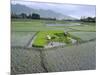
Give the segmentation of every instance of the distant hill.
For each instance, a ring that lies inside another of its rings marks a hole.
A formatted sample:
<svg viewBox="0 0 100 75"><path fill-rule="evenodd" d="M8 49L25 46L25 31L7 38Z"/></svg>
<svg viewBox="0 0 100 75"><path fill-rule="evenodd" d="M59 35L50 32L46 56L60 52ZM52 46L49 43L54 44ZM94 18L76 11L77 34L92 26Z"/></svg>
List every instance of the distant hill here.
<svg viewBox="0 0 100 75"><path fill-rule="evenodd" d="M24 5L18 4L11 4L11 12L18 14L25 13L28 15L28 14L37 13L42 17L45 18L55 18L61 20L59 19L63 19L67 20L68 19L72 20L76 20L76 18L70 16L66 16L60 13L55 12L51 10L38 9L34 8L30 8Z"/></svg>

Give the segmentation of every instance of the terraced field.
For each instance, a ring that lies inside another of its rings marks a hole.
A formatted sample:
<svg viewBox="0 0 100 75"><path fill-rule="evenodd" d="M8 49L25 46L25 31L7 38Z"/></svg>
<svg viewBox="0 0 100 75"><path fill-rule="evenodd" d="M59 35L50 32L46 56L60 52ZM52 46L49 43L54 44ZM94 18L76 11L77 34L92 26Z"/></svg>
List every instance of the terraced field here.
<svg viewBox="0 0 100 75"><path fill-rule="evenodd" d="M12 75L19 74L32 73L49 72L66 71L84 70L88 70L95 69L96 67L96 55L95 57L96 52L94 51L96 51L95 46L96 48L96 28L95 23L84 23L78 22L80 23L74 22L59 21L43 20L34 20L22 19L24 20L17 19L13 19L11 23L11 73ZM41 48L28 47L28 45L32 45L32 41L35 41L35 37L36 37L38 32L40 32L55 31L53 30L58 31L66 31L72 35L72 36L80 38L83 42L78 44L72 45L69 46L69 45L59 47L51 48L47 49ZM56 26L47 26L47 24L56 24ZM57 24L64 24L64 26L57 26ZM73 26L73 24L79 24L81 25L77 25Z"/></svg>

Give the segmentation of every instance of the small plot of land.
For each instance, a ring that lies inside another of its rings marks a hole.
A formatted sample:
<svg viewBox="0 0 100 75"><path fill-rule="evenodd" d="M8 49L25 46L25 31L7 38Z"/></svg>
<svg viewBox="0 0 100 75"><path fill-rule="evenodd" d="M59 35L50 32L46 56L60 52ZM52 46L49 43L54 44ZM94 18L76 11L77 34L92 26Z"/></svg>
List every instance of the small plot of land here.
<svg viewBox="0 0 100 75"><path fill-rule="evenodd" d="M14 47L12 46L17 47L19 47L17 46L23 47L27 46L30 41L32 41L32 38L35 34L35 32L12 32L11 39L11 46Z"/></svg>
<svg viewBox="0 0 100 75"><path fill-rule="evenodd" d="M47 44L49 43L49 39L46 38L47 35L54 36L54 33L62 33L62 31L49 31L45 32L40 32L36 35L37 37L34 41L32 45L34 46L38 46L37 47L39 46L42 47Z"/></svg>
<svg viewBox="0 0 100 75"><path fill-rule="evenodd" d="M71 44L72 42L72 38L74 41L74 38L70 36L70 34L66 32L64 34L64 31L48 31L44 32L40 32L36 35L36 39L34 41L32 45L34 47L53 47L58 46L65 45L65 42L67 44ZM78 40L76 37L75 40ZM51 44L51 45L50 46L50 44Z"/></svg>

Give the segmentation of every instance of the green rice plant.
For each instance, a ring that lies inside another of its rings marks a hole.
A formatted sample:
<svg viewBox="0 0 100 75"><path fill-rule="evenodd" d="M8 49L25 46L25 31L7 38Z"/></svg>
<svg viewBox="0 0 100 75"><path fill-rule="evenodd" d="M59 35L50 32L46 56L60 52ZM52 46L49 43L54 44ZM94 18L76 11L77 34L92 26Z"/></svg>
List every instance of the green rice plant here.
<svg viewBox="0 0 100 75"><path fill-rule="evenodd" d="M43 32L39 32L36 36L36 38L32 44L33 47L42 47L42 48L50 42L62 42L67 44L71 44L71 42L72 44L71 39L77 39L75 40L79 39L72 36L68 33L66 34L68 35L64 35L64 31L41 31ZM52 39L47 39L46 35L47 36L48 34L51 38Z"/></svg>
<svg viewBox="0 0 100 75"><path fill-rule="evenodd" d="M45 45L50 41L52 40L50 39L49 41L46 37L47 35L51 35L49 36L52 37L54 34L55 33L58 31L46 31L48 32L43 31L45 32L40 32L35 36L37 36L32 45L32 46L39 47L44 47L44 45ZM60 32L59 30L58 33Z"/></svg>

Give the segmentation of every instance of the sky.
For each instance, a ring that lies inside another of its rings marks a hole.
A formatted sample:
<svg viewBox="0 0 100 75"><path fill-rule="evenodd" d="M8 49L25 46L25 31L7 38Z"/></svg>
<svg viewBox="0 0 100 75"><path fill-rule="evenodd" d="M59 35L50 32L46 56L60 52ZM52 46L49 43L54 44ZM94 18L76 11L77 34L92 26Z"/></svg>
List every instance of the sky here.
<svg viewBox="0 0 100 75"><path fill-rule="evenodd" d="M14 0L10 2L13 4L17 4L26 5L28 7L37 9L41 9L50 10L60 13L64 15L71 16L76 18L80 18L82 16L90 17L88 16L92 17L95 17L96 15L96 6L94 5L86 5L72 4L67 4L53 3L48 3L34 2L30 1L32 2L28 1L24 1L18 0L19 1L15 0L14 2Z"/></svg>

